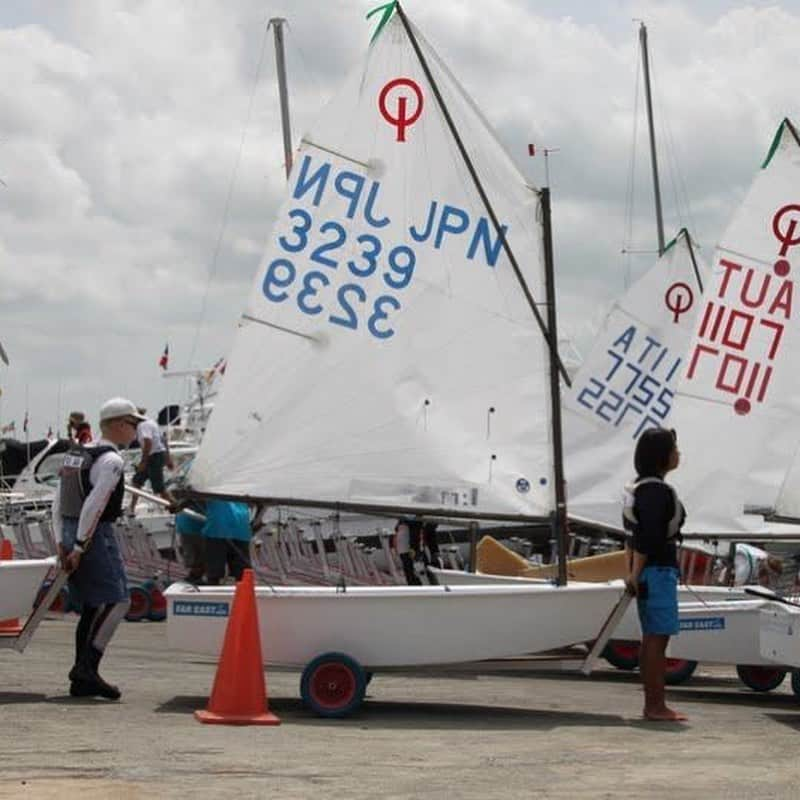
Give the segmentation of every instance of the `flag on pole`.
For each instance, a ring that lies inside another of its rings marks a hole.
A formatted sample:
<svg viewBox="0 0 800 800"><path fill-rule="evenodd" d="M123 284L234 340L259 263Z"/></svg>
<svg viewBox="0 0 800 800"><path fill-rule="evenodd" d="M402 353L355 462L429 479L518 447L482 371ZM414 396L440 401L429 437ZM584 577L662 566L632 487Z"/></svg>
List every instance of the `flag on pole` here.
<svg viewBox="0 0 800 800"><path fill-rule="evenodd" d="M535 156L535 144L528 144L528 154L531 158Z"/></svg>
<svg viewBox="0 0 800 800"><path fill-rule="evenodd" d="M28 433L28 429L29 417L27 410L26 410L23 423L23 432L27 434Z"/></svg>
<svg viewBox="0 0 800 800"><path fill-rule="evenodd" d="M53 432L52 427L50 424L48 427L47 437L45 438L49 439L53 438Z"/></svg>
<svg viewBox="0 0 800 800"><path fill-rule="evenodd" d="M168 344L166 344L162 355L158 363L160 367L164 370L166 370L168 366L169 351Z"/></svg>

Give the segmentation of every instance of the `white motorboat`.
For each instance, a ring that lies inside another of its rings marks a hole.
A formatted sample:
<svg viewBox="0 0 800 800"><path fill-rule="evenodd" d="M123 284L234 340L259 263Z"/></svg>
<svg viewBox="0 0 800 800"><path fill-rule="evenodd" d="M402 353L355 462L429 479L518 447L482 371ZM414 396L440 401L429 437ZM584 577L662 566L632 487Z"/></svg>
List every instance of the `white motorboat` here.
<svg viewBox="0 0 800 800"><path fill-rule="evenodd" d="M456 663L509 656L557 648L593 640L623 592L622 582L573 584L563 588L550 583L520 586L484 586L352 587L343 591L335 587L256 587L262 647L265 660L274 664L304 666L325 652L345 653L366 669ZM235 587L196 587L186 584L174 584L165 591L168 605L167 634L170 648L214 655L220 652Z"/></svg>
<svg viewBox="0 0 800 800"><path fill-rule="evenodd" d="M0 561L0 620L16 618L24 619L31 613L37 596L48 573L56 564L56 558L50 558Z"/></svg>

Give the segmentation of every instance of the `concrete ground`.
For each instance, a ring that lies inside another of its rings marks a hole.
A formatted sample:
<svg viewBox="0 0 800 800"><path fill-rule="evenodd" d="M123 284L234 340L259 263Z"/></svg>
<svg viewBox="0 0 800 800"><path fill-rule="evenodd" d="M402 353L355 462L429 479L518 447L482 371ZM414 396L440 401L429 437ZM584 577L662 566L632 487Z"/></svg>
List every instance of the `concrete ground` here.
<svg viewBox="0 0 800 800"><path fill-rule="evenodd" d="M563 673L375 675L363 710L345 721L314 718L299 704L297 673L269 672L270 708L283 719L280 727L205 726L195 721L191 712L205 706L214 673L213 661L166 650L164 626L156 623L123 624L111 646L102 671L123 689L123 701L75 700L67 696L65 676L71 664L74 618L45 621L24 655L0 650L0 798L142 798L146 797L329 798L671 798L800 798L800 705L786 685L770 695L757 695L740 685L732 669L703 669L685 686L670 690L670 702L691 716L689 725L646 723L640 720L641 698L636 676L604 668L588 679Z"/></svg>

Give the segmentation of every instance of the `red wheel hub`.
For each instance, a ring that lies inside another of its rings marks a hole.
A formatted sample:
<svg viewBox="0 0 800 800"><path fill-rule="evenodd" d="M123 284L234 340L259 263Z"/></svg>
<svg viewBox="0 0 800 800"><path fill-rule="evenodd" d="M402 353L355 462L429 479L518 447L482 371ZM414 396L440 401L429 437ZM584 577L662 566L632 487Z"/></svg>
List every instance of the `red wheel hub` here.
<svg viewBox="0 0 800 800"><path fill-rule="evenodd" d="M667 672L677 671L685 668L688 662L684 659L670 658L665 658L665 668Z"/></svg>
<svg viewBox="0 0 800 800"><path fill-rule="evenodd" d="M748 666L749 678L755 684L759 684L763 686L770 686L785 670L764 666Z"/></svg>
<svg viewBox="0 0 800 800"><path fill-rule="evenodd" d="M319 706L330 709L335 709L346 705L355 697L356 687L356 678L352 670L344 664L332 662L319 665L312 675L309 688L311 697Z"/></svg>
<svg viewBox="0 0 800 800"><path fill-rule="evenodd" d="M629 659L638 659L640 652L640 646L638 642L613 642L609 645L620 658Z"/></svg>
<svg viewBox="0 0 800 800"><path fill-rule="evenodd" d="M163 593L158 589L154 588L151 593L151 612L162 612L166 610L166 599Z"/></svg>
<svg viewBox="0 0 800 800"><path fill-rule="evenodd" d="M130 592L130 603L129 614L137 616L143 615L145 613L147 604L146 595L143 590L140 589Z"/></svg>

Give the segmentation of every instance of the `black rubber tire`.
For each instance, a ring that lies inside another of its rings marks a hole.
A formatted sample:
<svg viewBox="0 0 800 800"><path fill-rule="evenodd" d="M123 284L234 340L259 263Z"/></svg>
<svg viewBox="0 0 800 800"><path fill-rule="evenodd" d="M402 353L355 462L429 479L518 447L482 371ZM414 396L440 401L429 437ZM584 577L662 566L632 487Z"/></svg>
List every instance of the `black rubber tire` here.
<svg viewBox="0 0 800 800"><path fill-rule="evenodd" d="M782 684L788 671L779 667L762 666L738 665L736 668L738 676L743 683L755 692L768 692L774 690Z"/></svg>
<svg viewBox="0 0 800 800"><path fill-rule="evenodd" d="M147 617L149 620L158 622L166 620L167 612L167 601L159 585L154 580L149 580L142 585L147 590L150 596L150 605Z"/></svg>
<svg viewBox="0 0 800 800"><path fill-rule="evenodd" d="M138 622L147 618L150 612L151 604L151 598L149 592L142 586L131 586L129 590L130 602L130 606L125 618L129 622Z"/></svg>
<svg viewBox="0 0 800 800"><path fill-rule="evenodd" d="M602 657L606 659L611 665L619 669L629 671L637 669L639 664L639 652L640 646L638 642L628 641L616 641L612 640L607 644L602 653Z"/></svg>
<svg viewBox="0 0 800 800"><path fill-rule="evenodd" d="M684 659L675 659L667 658L666 662L665 681L666 685L679 685L689 680L698 666L698 662Z"/></svg>
<svg viewBox="0 0 800 800"><path fill-rule="evenodd" d="M328 718L341 718L349 715L358 709L363 702L367 680L365 671L357 661L344 653L328 652L314 658L304 669L301 677L300 692L304 704L317 715Z"/></svg>
<svg viewBox="0 0 800 800"><path fill-rule="evenodd" d="M791 687L793 692L796 697L800 698L800 670L792 670L791 675Z"/></svg>

